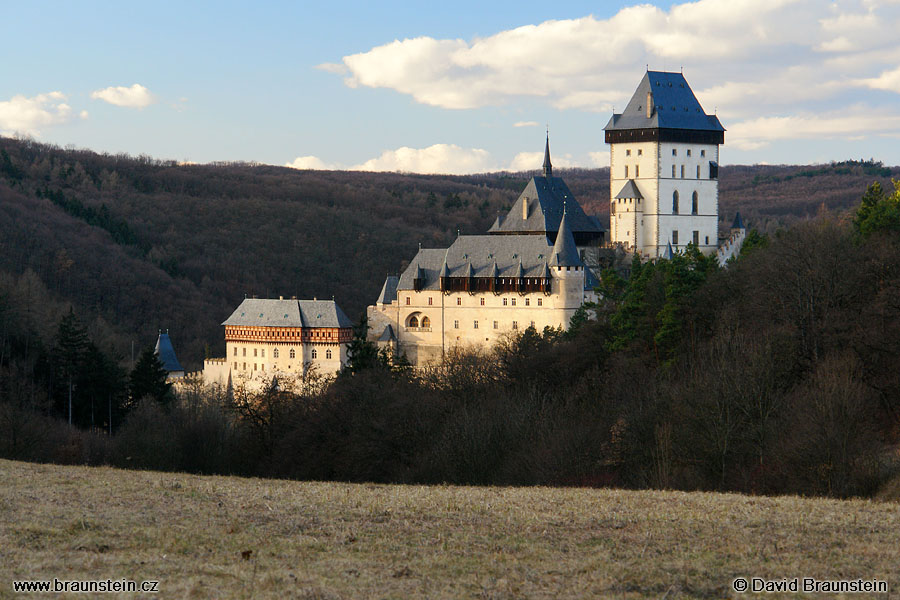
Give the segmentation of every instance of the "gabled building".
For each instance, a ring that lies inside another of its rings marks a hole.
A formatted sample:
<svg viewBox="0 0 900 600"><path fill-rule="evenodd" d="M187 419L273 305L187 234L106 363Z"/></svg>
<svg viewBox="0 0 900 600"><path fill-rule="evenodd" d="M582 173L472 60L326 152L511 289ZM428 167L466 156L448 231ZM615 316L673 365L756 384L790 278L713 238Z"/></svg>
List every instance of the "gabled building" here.
<svg viewBox="0 0 900 600"><path fill-rule="evenodd" d="M533 177L507 215L499 217L486 235L461 235L447 248L421 249L399 277L388 277L375 304L368 309L370 339L384 346L389 344L413 364L419 366L438 361L454 346L476 346L493 344L505 335L520 332L531 326L540 331L546 327L567 328L573 314L587 300L596 299L593 289L597 283L582 259L580 248L600 243L605 233L601 225L586 215L561 178L553 176L547 144L542 175Z"/></svg>
<svg viewBox="0 0 900 600"><path fill-rule="evenodd" d="M716 252L718 245L718 180L719 146L724 143L724 129L716 116L705 112L681 73L647 71L623 112L613 115L605 128L605 140L610 146L610 216L609 239L647 258L659 258L669 245L677 252L691 242L708 255Z"/></svg>

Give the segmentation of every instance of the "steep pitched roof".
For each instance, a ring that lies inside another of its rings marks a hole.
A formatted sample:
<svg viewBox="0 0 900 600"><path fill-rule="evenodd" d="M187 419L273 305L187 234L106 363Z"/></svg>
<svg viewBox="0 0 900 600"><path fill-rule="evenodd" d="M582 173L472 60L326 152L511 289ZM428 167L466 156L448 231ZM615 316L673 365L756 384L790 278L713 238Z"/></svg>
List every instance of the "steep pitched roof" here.
<svg viewBox="0 0 900 600"><path fill-rule="evenodd" d="M353 323L333 300L295 300L246 298L222 325L233 325L273 327L352 327Z"/></svg>
<svg viewBox="0 0 900 600"><path fill-rule="evenodd" d="M560 222L559 230L551 254L550 266L584 266L579 256L571 230L569 229L567 221L568 215L564 214Z"/></svg>
<svg viewBox="0 0 900 600"><path fill-rule="evenodd" d="M745 229L740 212L737 212L735 218L731 227L731 229Z"/></svg>
<svg viewBox="0 0 900 600"><path fill-rule="evenodd" d="M707 115L681 73L647 71L638 86L623 113L613 115L604 130L650 129L677 129L719 131L726 131L715 115ZM647 100L648 92L652 98L651 115L647 118Z"/></svg>
<svg viewBox="0 0 900 600"><path fill-rule="evenodd" d="M540 233L551 236L557 232L564 210L568 212L570 230L574 232L599 234L605 230L587 216L562 178L537 176L530 180L516 202L505 217L497 220L489 230L490 234L517 233ZM523 217L523 203L527 203L527 217Z"/></svg>
<svg viewBox="0 0 900 600"><path fill-rule="evenodd" d="M376 302L379 304L389 304L395 300L397 296L396 293L399 277L395 275L388 275L384 283L381 291Z"/></svg>
<svg viewBox="0 0 900 600"><path fill-rule="evenodd" d="M388 342L396 340L396 337L392 327L389 323L379 337L377 341L380 342Z"/></svg>
<svg viewBox="0 0 900 600"><path fill-rule="evenodd" d="M542 167L543 170L542 173L544 177L552 177L552 166L550 158L549 143L549 132L547 135L545 148L544 159Z"/></svg>
<svg viewBox="0 0 900 600"><path fill-rule="evenodd" d="M629 179L619 192L615 197L617 199L643 199L643 197L636 185L634 179Z"/></svg>
<svg viewBox="0 0 900 600"><path fill-rule="evenodd" d="M154 350L157 355L165 370L169 372L184 371L177 358L168 333L160 333Z"/></svg>
<svg viewBox="0 0 900 600"><path fill-rule="evenodd" d="M670 242L667 242L667 246L662 256L663 259L668 260L672 260L674 257L674 253Z"/></svg>

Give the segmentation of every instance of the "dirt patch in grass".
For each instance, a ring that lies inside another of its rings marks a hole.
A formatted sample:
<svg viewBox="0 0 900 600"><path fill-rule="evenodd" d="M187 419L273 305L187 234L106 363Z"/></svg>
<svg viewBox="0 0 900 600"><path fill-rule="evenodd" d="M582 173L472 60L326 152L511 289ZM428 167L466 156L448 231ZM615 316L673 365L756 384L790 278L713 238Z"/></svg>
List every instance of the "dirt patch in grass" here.
<svg viewBox="0 0 900 600"><path fill-rule="evenodd" d="M0 598L11 597L14 579L107 579L158 580L165 598L577 598L712 597L736 596L730 586L735 577L851 579L886 580L895 596L900 589L900 504L888 502L756 497L722 494L577 489L396 486L298 482L123 471L107 468L64 467L0 461Z"/></svg>

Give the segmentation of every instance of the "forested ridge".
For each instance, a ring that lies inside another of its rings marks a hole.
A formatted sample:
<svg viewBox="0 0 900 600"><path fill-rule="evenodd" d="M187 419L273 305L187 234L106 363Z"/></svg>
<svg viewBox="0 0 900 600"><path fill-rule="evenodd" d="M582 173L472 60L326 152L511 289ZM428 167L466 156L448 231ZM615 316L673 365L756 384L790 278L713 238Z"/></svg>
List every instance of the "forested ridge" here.
<svg viewBox="0 0 900 600"><path fill-rule="evenodd" d="M445 245L457 232L481 232L520 193L527 173L460 177L301 171L261 165L191 165L49 147L28 141L0 139L0 455L15 458L211 472L362 481L609 485L845 496L874 494L897 473L896 445L900 434L900 381L894 364L900 345L896 315L900 307L900 193L888 181L900 172L869 160L808 167L732 167L721 170L720 213L725 230L737 208L752 228L741 257L725 270L692 250L660 263L633 263L629 281L605 272L595 321L578 314L569 333L528 331L494 349L455 353L443 366L420 374L388 363L358 341L352 368L331 385L312 379L299 388L226 398L197 391L176 398L162 385L152 354L143 353L133 373L127 352L133 339L140 350L155 341L157 327L168 327L183 362L195 368L205 352L221 352L221 322L245 294L335 297L354 318L375 296L386 272L395 272L422 245ZM606 206L608 171L573 170L562 174L591 214ZM112 412L114 436L97 435L111 424L104 411ZM73 427L64 426L71 405Z"/></svg>

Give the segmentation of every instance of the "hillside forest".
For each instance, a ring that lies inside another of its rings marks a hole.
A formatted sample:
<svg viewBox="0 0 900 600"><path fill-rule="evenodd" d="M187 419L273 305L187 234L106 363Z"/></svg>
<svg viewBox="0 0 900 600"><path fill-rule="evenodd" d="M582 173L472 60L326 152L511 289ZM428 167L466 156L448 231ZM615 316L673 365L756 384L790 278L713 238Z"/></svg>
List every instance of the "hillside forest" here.
<svg viewBox="0 0 900 600"><path fill-rule="evenodd" d="M403 268L418 246L446 245L457 232L483 232L523 189L528 173L446 176L307 171L253 164L180 165L147 157L112 156L0 137L0 455L9 458L251 475L365 481L624 486L847 496L875 494L896 475L900 382L895 364L900 342L895 316L900 305L900 195L890 182L900 171L870 160L811 166L724 167L720 177L720 223L723 232L738 209L752 230L743 255L725 270L691 250L670 261L633 265L629 281L604 273L601 304L576 318L570 331L529 331L490 350L461 352L422 374L388 363L357 339L352 367L332 384L313 376L296 389L271 389L258 396L217 396L198 389L176 395L162 384L150 347L160 328L168 330L187 369L224 350L221 323L246 294L333 297L354 318L375 298L385 275ZM604 215L608 196L608 170L571 170L562 175L590 214Z"/></svg>

